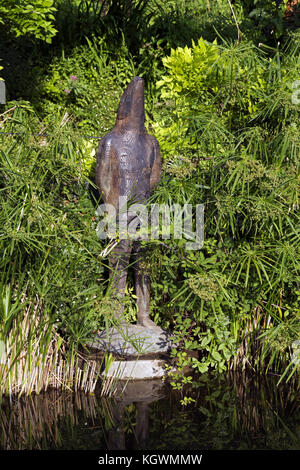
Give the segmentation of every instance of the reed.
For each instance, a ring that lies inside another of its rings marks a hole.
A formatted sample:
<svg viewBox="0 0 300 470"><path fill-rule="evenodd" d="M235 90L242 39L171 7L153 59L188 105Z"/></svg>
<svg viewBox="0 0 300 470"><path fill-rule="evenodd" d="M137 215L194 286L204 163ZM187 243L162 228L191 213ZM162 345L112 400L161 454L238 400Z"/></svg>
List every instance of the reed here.
<svg viewBox="0 0 300 470"><path fill-rule="evenodd" d="M98 407L96 396L81 392L74 394L67 391L63 392L54 390L48 390L46 394L33 395L29 397L23 397L13 401L12 407L4 398L0 412L0 445L2 450L43 449L45 445L48 446L49 442L56 448L60 447L62 443L62 437L57 424L64 418L70 435L78 423L83 412L86 419L97 420ZM11 407L8 420L7 407Z"/></svg>
<svg viewBox="0 0 300 470"><path fill-rule="evenodd" d="M82 351L87 340L99 326L102 294L97 278L104 268L98 256L99 242L87 221L91 221L94 209L86 189L87 178L83 176L85 155L80 144L76 143L75 135L71 131L71 116L62 112L57 122L46 125L40 121L28 103L19 104L11 107L0 116L0 127L3 132L0 136L0 218L1 222L0 239L0 345L0 395L4 394L9 396L38 393L52 388L93 393L99 380L103 364ZM83 191L83 205L75 202ZM83 211L89 215L82 220ZM109 393L109 387L106 383L105 393Z"/></svg>
<svg viewBox="0 0 300 470"><path fill-rule="evenodd" d="M280 47L258 46L244 38L239 44L224 40L209 44L203 40L187 49L180 48L164 59L153 99L153 130L160 143L164 160L162 181L153 198L153 202L169 204L205 204L205 239L203 248L198 253L186 253L182 243L175 240L153 243L151 307L156 324L173 331L183 349L199 350L199 362L194 357L193 366L202 373L212 367L220 371L239 368L283 374L287 379L300 368L292 361L292 344L299 339L299 157L300 147L298 117L300 108L293 98L299 75L299 38L296 34L293 39ZM42 122L29 102L11 103L0 117L1 136L0 171L0 271L4 286L12 286L15 297L9 314L3 316L3 337L12 331L20 300L18 293L23 275L29 283L27 299L33 311L41 302L44 317L48 318L57 343L52 345L54 356L66 361L64 340L74 353L90 339L94 331L105 328L104 318L114 316L107 289L107 279L103 259L109 248L95 237L95 209L86 188L94 185L88 176L94 164L95 145L82 137L77 129L90 118L90 101L80 101L91 87L87 77L94 77L93 86L114 90L113 104L119 95L120 81L126 82L139 66L126 60L120 70L117 89L113 87L111 79L112 65L107 76L106 45L89 38L84 55L93 61L83 62L87 75L82 77L82 89L73 88L74 94L44 108L45 118ZM84 364L79 371L75 355L69 358L67 377L75 377L75 387L92 388L94 369ZM113 108L102 102L94 106L102 112L92 116L93 125L106 132L111 123L107 117ZM71 62L63 61L59 72L68 65L66 74L79 72L71 67L78 62L75 52ZM27 343L28 356L39 353L37 343L32 340ZM63 368L56 361L56 384L62 381ZM40 333L41 341L52 340L50 329ZM43 376L36 373L29 382L43 381ZM11 377L8 373L4 387L9 393ZM108 378L104 390L110 387ZM47 353L40 360L46 362Z"/></svg>
<svg viewBox="0 0 300 470"><path fill-rule="evenodd" d="M37 393L52 388L73 391L83 391L87 393L94 393L99 378L102 364L101 362L85 358L74 345L69 346L57 330L55 323L43 314L43 304L40 298L36 297L36 302L25 302L25 292L22 301L25 307L13 320L9 332L3 337L4 350L2 354L0 366L0 393L10 396ZM109 392L107 385L105 391Z"/></svg>
<svg viewBox="0 0 300 470"><path fill-rule="evenodd" d="M221 369L248 368L257 372L283 374L286 379L299 372L299 364L291 345L300 339L299 318L299 128L298 124L299 106L294 99L290 84L296 86L299 73L299 40L296 36L281 48L258 47L251 41L243 40L238 44L223 39L219 45L200 40L191 47L173 49L169 56L164 58L165 72L158 84L162 103L154 109L155 131L164 155L164 180L155 195L158 203L184 204L186 200L195 205L202 202L205 206L203 248L197 253L186 253L174 240L160 256L161 273L156 279L157 297L161 292L165 300L164 316L175 325L174 329L184 348L199 350L199 364L193 359L193 364L202 373L210 367ZM160 308L157 304L156 310L161 317ZM250 74L242 77L246 69Z"/></svg>

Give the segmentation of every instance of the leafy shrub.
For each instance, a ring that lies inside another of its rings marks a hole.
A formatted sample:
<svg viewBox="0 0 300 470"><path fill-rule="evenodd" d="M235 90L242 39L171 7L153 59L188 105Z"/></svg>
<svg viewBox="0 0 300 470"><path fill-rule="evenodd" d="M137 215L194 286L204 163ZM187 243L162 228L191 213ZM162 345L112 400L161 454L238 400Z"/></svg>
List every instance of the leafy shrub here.
<svg viewBox="0 0 300 470"><path fill-rule="evenodd" d="M291 363L291 348L287 345L299 337L298 307L299 277L299 141L298 106L292 99L299 76L299 38L296 33L284 47L272 47L248 41L248 31L239 45L214 40L216 33L212 25L200 34L200 30L213 21L231 30L226 38L236 38L236 28L228 6L221 1L211 2L186 2L180 0L151 11L154 3L150 2L144 14L153 12L150 23L141 32L133 56L129 50L127 38L118 30L122 39L115 48L103 37L88 36L81 45L61 51L31 71L38 83L30 102L10 102L2 117L2 149L1 158L2 232L0 240L2 252L1 274L16 279L26 271L32 289L45 299L45 308L58 322L70 342L84 344L96 329L103 328L115 305L107 292L106 266L100 254L104 247L95 235L94 207L87 190L95 163L95 148L99 138L113 126L120 94L134 74L144 75L147 87L147 120L160 143L164 160L162 180L153 197L153 202L169 204L205 204L205 241L201 251L185 251L185 240L157 240L150 243L152 274L151 315L157 324L171 330L177 349L173 351L180 368L188 364L200 372L249 365L256 370L272 368L278 373ZM129 281L125 301L125 314L130 321L136 318L133 288ZM172 11L170 29L163 20L168 10ZM191 34L188 44L185 36L180 37L180 26ZM235 2L239 22L243 9ZM180 378L179 388L191 380ZM243 18L250 29L253 20Z"/></svg>
<svg viewBox="0 0 300 470"><path fill-rule="evenodd" d="M5 116L5 133L0 135L1 143L1 233L0 237L1 253L1 278L13 283L14 288L20 283L24 272L28 283L29 299L37 294L43 301L43 307L49 318L57 324L74 343L83 345L94 329L98 329L103 320L98 305L104 294L104 286L102 280L104 265L101 256L101 245L95 233L94 207L86 187L89 181L86 176L87 167L85 163L88 158L90 149L86 149L85 140L74 131L70 122L65 119L63 112L58 126L53 129L40 121L29 103L17 103L9 109Z"/></svg>
<svg viewBox="0 0 300 470"><path fill-rule="evenodd" d="M160 297L162 305L152 302L157 317L168 321L181 348L199 351L199 358L189 359L194 367L202 371L212 367L222 370L231 356L239 357L242 364L249 360L253 368L263 364L278 367L278 354L264 342L266 354L258 354L263 344L256 340L260 333L285 332L285 328L276 328L287 321L298 326L297 293L299 278L299 257L295 249L299 241L299 184L297 175L299 170L298 109L292 101L292 84L299 73L299 64L293 55L276 52L267 58L265 53L251 44L232 46L219 46L201 39L190 48L178 48L162 61L166 70L158 84L160 94L154 117L154 130L163 150L165 174L170 176L157 190L156 197L159 202L183 204L187 200L193 204L205 203L205 240L202 252L187 253L175 239L169 247L169 253L162 256L160 273L152 273L155 280L155 297ZM285 348L281 355L282 363L287 365L292 350ZM289 312L289 319L278 315L279 308ZM299 335L299 329L295 326L293 339ZM252 360L248 354L252 350Z"/></svg>
<svg viewBox="0 0 300 470"><path fill-rule="evenodd" d="M134 66L126 48L114 57L107 50L102 40L95 40L91 41L87 39L87 45L75 48L72 53L64 58L56 58L47 68L47 72L41 84L36 88L33 102L41 114L48 120L53 112L55 116L63 108L71 117L73 123L81 129L88 136L103 136L112 126L115 119L115 114L122 88L129 82L134 74Z"/></svg>
<svg viewBox="0 0 300 470"><path fill-rule="evenodd" d="M32 36L37 39L41 39L50 43L52 38L57 32L53 25L55 8L53 6L53 0L33 0L29 3L25 1L7 0L2 0L0 7L0 26L6 35L12 34L18 37L26 35Z"/></svg>

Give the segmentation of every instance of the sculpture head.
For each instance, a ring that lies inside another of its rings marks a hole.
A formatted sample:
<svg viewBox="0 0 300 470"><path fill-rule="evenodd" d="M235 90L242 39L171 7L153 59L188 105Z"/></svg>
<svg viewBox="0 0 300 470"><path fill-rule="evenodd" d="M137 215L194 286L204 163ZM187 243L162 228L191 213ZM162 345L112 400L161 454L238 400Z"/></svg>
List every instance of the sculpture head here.
<svg viewBox="0 0 300 470"><path fill-rule="evenodd" d="M129 84L123 94L120 100L117 117L116 125L124 129L128 129L143 130L144 128L145 113L144 108L144 80L139 77L135 77Z"/></svg>

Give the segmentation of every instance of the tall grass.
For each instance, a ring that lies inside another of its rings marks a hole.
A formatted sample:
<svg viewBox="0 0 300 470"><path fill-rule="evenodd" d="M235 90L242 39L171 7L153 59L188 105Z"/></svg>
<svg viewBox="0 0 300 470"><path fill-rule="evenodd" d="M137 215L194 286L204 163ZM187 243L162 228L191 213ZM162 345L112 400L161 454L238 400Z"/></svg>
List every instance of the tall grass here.
<svg viewBox="0 0 300 470"><path fill-rule="evenodd" d="M101 314L101 302L104 286L99 283L103 269L99 242L92 227L94 208L87 190L88 179L85 175L85 160L90 161L90 147L87 152L80 137L71 132L70 116L62 113L59 122L46 125L39 120L28 103L15 105L1 116L0 185L1 208L0 253L0 337L2 348L0 371L0 392L11 395L37 393L51 387L94 392L103 363L90 359L87 351L79 352L103 321ZM110 394L110 388L106 385L106 393Z"/></svg>
<svg viewBox="0 0 300 470"><path fill-rule="evenodd" d="M165 157L165 170L166 178L156 194L158 202L205 204L205 239L203 249L198 253L184 253L180 245L171 251L168 262L161 255L162 271L156 282L157 296L161 285L169 285L164 291L164 317L174 324L178 338L184 337L183 347L199 350L199 372L207 368L246 367L253 371L275 372L280 375L289 367L286 379L299 370L299 365L292 361L292 343L300 338L299 317L299 158L299 106L292 101L292 84L300 74L298 54L299 39L297 35L281 50L255 46L252 42L214 44L201 40L190 48L173 50L164 60L165 73L158 84L160 92L160 105L155 112L155 129ZM163 272L164 263L168 265L168 272Z"/></svg>
<svg viewBox="0 0 300 470"><path fill-rule="evenodd" d="M9 396L26 394L39 393L49 388L62 389L73 391L81 390L91 393L95 390L101 369L99 362L85 359L72 345L67 345L65 341L48 318L44 318L42 311L43 307L38 297L34 306L29 302L22 313L14 318L7 334L3 335L4 351L1 358L0 371L0 394L4 394Z"/></svg>
<svg viewBox="0 0 300 470"><path fill-rule="evenodd" d="M6 407L9 406L5 398L0 411L0 424L1 434L0 443L1 449L7 450L38 449L44 449L48 447L49 442L56 448L60 447L64 438L57 426L61 420L66 419L67 433L69 436L73 436L74 428L79 422L82 411L84 411L85 418L90 419L94 421L101 410L97 402L97 397L93 394L62 392L55 389L48 390L46 394L35 394L29 397L21 397L17 400L14 400L10 410L9 417L6 411Z"/></svg>
<svg viewBox="0 0 300 470"><path fill-rule="evenodd" d="M151 102L153 116L147 116L160 143L164 160L164 171L161 185L157 189L152 201L169 204L205 203L205 244L199 253L186 253L182 241L153 242L151 307L154 320L163 327L172 329L180 347L199 350L199 360L194 359L193 364L201 373L213 367L223 372L226 367L270 371L280 374L288 367L285 378L297 370L292 361L292 344L299 336L299 124L299 106L292 102L293 82L299 79L299 37L296 33L288 44L272 48L263 44L258 46L244 40L237 44L218 39L221 44L200 42L189 49L176 49L164 61L165 68L158 65L162 53L154 39L140 57L149 68L155 56L155 77L162 77L156 86L147 86L154 93ZM105 42L88 39L85 53L78 51L79 64L74 72L76 52L60 64L56 63L42 88L47 97L43 110L44 120L40 121L29 102L14 103L1 117L0 184L1 207L0 220L0 270L4 289L12 289L14 309L19 307L18 292L26 285L26 300L33 310L37 304L42 305L43 317L58 341L58 334L76 347L88 343L94 331L104 327L104 317L113 317L113 307L107 291L106 272L101 254L104 248L95 235L94 206L86 188L94 184L87 178L93 168L95 145L81 135L77 128L96 130L97 123L104 134L112 123L113 107L117 102L118 93L136 70L144 70L132 60L122 60L108 69ZM78 72L79 79L70 94L62 94L71 74ZM1 319L3 331L11 332L16 310L9 320ZM97 94L100 74L103 80L99 102L90 107ZM108 111L104 97L107 89L114 95ZM113 73L116 69L118 89L113 86ZM62 352L59 341L52 348ZM144 77L154 77L148 69ZM86 101L90 87L94 93ZM79 78L81 63L85 71ZM94 204L99 196L94 192Z"/></svg>

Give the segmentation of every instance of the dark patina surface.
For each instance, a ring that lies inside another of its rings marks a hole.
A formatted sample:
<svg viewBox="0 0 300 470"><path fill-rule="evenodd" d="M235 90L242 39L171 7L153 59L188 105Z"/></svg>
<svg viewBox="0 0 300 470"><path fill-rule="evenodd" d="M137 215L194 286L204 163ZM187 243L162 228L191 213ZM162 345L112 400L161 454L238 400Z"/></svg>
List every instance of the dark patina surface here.
<svg viewBox="0 0 300 470"><path fill-rule="evenodd" d="M129 202L145 203L160 179L161 171L161 161L159 145L156 139L147 133L144 124L145 117L144 104L144 80L136 76L127 87L121 98L116 121L114 128L100 141L97 154L96 182L101 192L104 203L113 205L118 213L120 197L126 198ZM140 243L131 239L122 239L111 253L109 261L113 288L118 296L124 297L129 261L132 254L134 258L135 283L138 309L138 324L150 328L158 328L149 317L150 283L149 274L142 268L143 254ZM122 315L122 308L116 315Z"/></svg>

